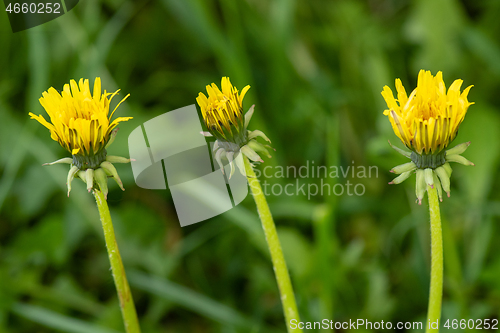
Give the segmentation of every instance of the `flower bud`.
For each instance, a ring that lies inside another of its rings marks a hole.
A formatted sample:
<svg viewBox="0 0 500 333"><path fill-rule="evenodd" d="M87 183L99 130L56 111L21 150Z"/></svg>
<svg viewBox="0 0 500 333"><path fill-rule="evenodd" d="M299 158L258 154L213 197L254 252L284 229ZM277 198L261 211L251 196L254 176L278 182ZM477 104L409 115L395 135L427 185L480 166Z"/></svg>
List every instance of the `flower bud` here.
<svg viewBox="0 0 500 333"><path fill-rule="evenodd" d="M247 129L250 121L254 112L254 104L244 116L243 113L243 99L250 86L246 85L240 93L231 83L228 77L223 77L221 81L221 90L214 82L210 85L206 86L208 97L201 91L196 99L201 111L204 121L209 133L203 132L201 133L206 136L214 136L217 140L214 145L215 158L221 170L224 174L222 159L227 158L231 168L231 172L229 176L230 178L235 170L233 162L240 152L254 162L263 162L259 154L260 152L270 158L271 156L265 146L255 140L259 137L266 141L271 142L269 138L261 131L257 130L251 131ZM245 170L242 174L247 175Z"/></svg>

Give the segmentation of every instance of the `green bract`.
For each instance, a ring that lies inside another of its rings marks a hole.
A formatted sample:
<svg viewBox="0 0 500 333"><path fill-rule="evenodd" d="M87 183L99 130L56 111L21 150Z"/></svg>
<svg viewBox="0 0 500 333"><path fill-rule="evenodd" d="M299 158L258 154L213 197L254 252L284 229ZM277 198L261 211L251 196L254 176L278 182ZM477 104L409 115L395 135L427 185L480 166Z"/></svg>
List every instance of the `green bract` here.
<svg viewBox="0 0 500 333"><path fill-rule="evenodd" d="M414 171L416 174L416 194L418 202L420 205L426 191L428 185L432 188L437 187L439 199L442 201L442 191L446 192L447 196L450 197L450 178L452 173L452 169L449 162L456 162L465 165L470 165L474 166L474 164L461 155L467 148L470 144L470 142L463 143L445 151L435 154L424 154L420 155L414 152L408 152L394 146L389 142L392 148L402 155L411 159L412 161L395 167L390 171L399 175L388 184L398 184L409 178Z"/></svg>

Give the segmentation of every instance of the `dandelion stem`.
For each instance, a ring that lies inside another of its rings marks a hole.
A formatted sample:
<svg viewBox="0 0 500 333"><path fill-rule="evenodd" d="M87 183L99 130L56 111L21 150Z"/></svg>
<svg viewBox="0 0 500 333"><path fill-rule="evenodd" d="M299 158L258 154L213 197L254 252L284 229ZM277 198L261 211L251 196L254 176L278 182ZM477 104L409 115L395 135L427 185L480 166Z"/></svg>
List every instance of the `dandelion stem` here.
<svg viewBox="0 0 500 333"><path fill-rule="evenodd" d="M442 295L443 285L443 253L442 230L439 203L437 192L435 187L433 188L427 186L429 204L430 218L431 242L431 270L430 289L428 309L428 319L426 327L426 332L439 332L441 312ZM431 323L435 327L437 320L438 322L437 328L430 328Z"/></svg>
<svg viewBox="0 0 500 333"><path fill-rule="evenodd" d="M119 299L122 314L125 328L127 333L141 333L133 300L121 258L116 240L113 226L108 206L103 194L100 190L94 189L93 192L98 208L104 233L106 245L112 270L113 277Z"/></svg>
<svg viewBox="0 0 500 333"><path fill-rule="evenodd" d="M299 316L292 285L286 263L273 219L263 191L253 169L248 160L245 156L244 161L248 180L257 208L262 224L272 261L280 293L284 313L288 332L302 332L302 329L292 329L291 323L296 323L300 322Z"/></svg>

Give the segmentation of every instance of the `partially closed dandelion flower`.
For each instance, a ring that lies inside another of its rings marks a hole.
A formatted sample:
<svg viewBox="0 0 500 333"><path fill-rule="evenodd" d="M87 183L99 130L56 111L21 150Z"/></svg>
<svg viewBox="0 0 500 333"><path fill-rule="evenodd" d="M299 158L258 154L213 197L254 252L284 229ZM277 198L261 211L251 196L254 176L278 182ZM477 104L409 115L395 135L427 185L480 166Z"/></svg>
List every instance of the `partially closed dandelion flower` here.
<svg viewBox="0 0 500 333"><path fill-rule="evenodd" d="M254 111L254 106L251 107L247 113L243 116L243 99L250 86L246 85L240 93L231 83L228 77L223 77L221 81L221 89L214 83L206 86L208 97L204 94L200 92L196 100L200 108L205 123L210 133L203 132L205 136L214 136L217 140L214 146L215 157L223 173L224 170L221 159L226 156L231 166L230 178L234 172L234 166L233 161L241 161L236 159L237 155L241 152L251 160L255 162L263 162L258 153L264 153L266 156L271 157L266 148L272 148L267 145L263 145L255 139L259 136L269 142L271 142L264 133L258 130L252 131L246 130ZM244 167L241 162L236 162L240 170L245 176Z"/></svg>
<svg viewBox="0 0 500 333"><path fill-rule="evenodd" d="M41 115L36 115L30 112L29 115L50 130L51 138L72 154L72 158L65 158L49 164L62 163L72 164L68 176L68 196L71 189L71 182L76 175L87 183L88 191L92 189L95 180L103 192L107 195L107 188L106 177L113 177L123 190L122 183L112 163L128 163L129 159L116 156L107 156L106 147L112 143L117 131L116 126L123 121L127 121L133 117L119 117L112 121L111 118L118 107L129 95L125 96L110 114L109 108L111 100L120 91L118 90L113 93L101 92L101 79L96 77L92 92L89 86L89 80L80 79L78 85L75 80L71 80L69 84L65 84L61 93L52 87L47 91L43 93L39 101L49 116L50 123Z"/></svg>
<svg viewBox="0 0 500 333"><path fill-rule="evenodd" d="M394 168L390 171L401 175L390 182L396 184L406 180L417 169L417 183L416 190L419 204L422 200L427 185L432 187L437 184L439 197L442 201L441 186L450 196L450 178L452 170L448 162L458 162L468 166L474 164L460 155L469 146L470 142L461 144L452 149L446 150L451 142L455 139L460 125L471 103L467 100L467 96L472 86L467 87L464 91L460 92L463 80L455 80L447 91L440 71L435 77L428 71L420 70L418 77L417 86L408 97L400 79L396 79L397 99L395 99L392 90L386 85L382 93L389 109L384 111L384 115L388 116L395 133L411 152L407 152L395 147L398 152L411 159L409 163Z"/></svg>

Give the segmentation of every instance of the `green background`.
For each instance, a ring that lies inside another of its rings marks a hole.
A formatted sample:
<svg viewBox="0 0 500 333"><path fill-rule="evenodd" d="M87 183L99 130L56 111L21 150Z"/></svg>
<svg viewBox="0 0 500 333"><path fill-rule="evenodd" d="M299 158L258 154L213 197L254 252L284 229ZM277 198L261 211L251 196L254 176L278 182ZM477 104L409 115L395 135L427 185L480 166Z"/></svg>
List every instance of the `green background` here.
<svg viewBox="0 0 500 333"><path fill-rule="evenodd" d="M392 175L387 171L406 160L388 146L387 139L402 147L382 112L386 106L380 92L385 84L394 89L394 79L400 77L408 92L414 88L419 69L442 70L448 87L457 77L473 87L468 97L472 104L454 144L473 141L464 155L476 164L475 168L453 164L452 195L442 203L445 261L443 319L496 318L500 317L500 245L498 241L500 206L498 167L499 157L500 1L413 0L329 1L256 0L238 1L171 0L153 1L85 0L63 17L38 27L13 35L2 7L0 32L0 332L124 332L95 202L82 183L76 180L70 198L66 198L66 165L40 166L68 155L28 113L45 114L37 99L51 86L59 90L71 79L101 77L106 90L132 94L116 114L135 118L121 126L109 154L128 156L127 137L133 129L152 117L194 103L199 90L227 75L239 89L251 85L244 102L245 110L256 103L255 113L249 128L263 130L277 149L264 165L300 167L308 162L328 166L379 166L378 177L350 180L366 187L364 196L268 196L290 271L302 321L322 320L425 321L429 283L430 251L427 203L415 205L414 176L400 185L388 185ZM285 332L278 291L260 223L251 196L231 211L196 225L180 228L169 191L144 190L135 185L130 165L117 165L127 191L123 192L112 182L108 199L120 248L144 332ZM272 178L267 181L284 185L296 179ZM345 183L348 179L327 178L328 184ZM302 183L319 183L317 179L298 179Z"/></svg>

